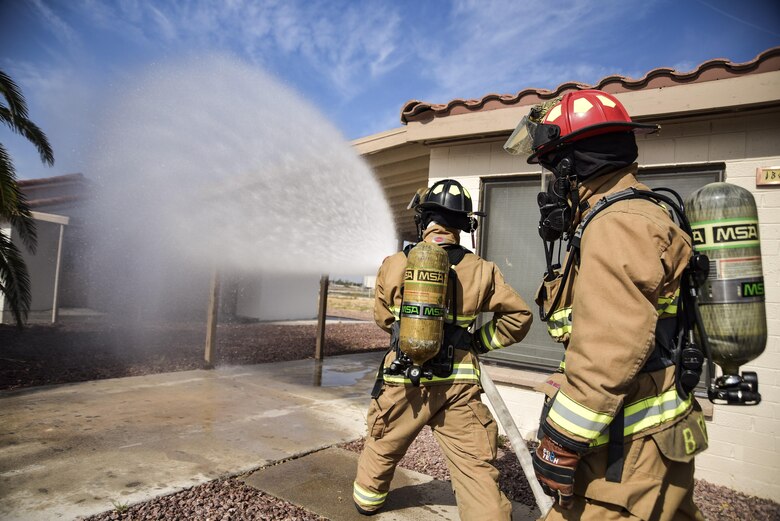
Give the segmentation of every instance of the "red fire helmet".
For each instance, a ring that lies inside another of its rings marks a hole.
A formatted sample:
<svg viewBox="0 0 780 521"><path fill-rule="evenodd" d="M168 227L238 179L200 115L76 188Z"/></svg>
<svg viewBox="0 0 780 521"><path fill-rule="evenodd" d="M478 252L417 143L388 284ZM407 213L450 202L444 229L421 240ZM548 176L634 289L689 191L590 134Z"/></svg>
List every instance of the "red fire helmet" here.
<svg viewBox="0 0 780 521"><path fill-rule="evenodd" d="M633 131L637 133L650 133L659 130L659 125L637 123L632 121L624 106L613 95L597 90L582 90L565 93L559 103L555 104L544 114L535 129L529 129L529 134L532 138L532 153L528 159L528 163L537 163L540 155L545 155L560 146L598 135L615 132Z"/></svg>

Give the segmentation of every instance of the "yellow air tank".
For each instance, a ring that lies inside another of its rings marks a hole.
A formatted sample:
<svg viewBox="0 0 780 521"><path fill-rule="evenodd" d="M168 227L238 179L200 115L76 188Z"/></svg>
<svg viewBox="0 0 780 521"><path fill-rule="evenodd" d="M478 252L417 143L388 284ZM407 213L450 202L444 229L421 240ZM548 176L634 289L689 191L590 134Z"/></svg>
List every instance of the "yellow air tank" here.
<svg viewBox="0 0 780 521"><path fill-rule="evenodd" d="M404 278L403 297L400 316L399 347L412 361L414 365L409 369L409 377L415 385L419 384L422 364L434 357L441 347L443 339L443 329L449 269L449 259L446 251L436 244L421 242L409 251Z"/></svg>
<svg viewBox="0 0 780 521"><path fill-rule="evenodd" d="M746 372L743 380L739 375L739 367L755 359L764 351L767 339L764 289L757 210L753 195L747 190L734 184L718 182L706 185L692 194L686 203L686 211L693 233L694 248L709 257L710 263L708 278L701 287L698 301L713 360L723 369L723 376L716 381L716 386L745 390L757 394L757 375Z"/></svg>

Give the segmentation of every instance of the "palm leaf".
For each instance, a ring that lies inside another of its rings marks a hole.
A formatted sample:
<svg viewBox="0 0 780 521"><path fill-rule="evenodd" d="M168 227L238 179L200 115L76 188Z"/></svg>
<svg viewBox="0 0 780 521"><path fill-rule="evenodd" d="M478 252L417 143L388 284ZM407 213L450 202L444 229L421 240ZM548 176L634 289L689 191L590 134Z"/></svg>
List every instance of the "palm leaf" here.
<svg viewBox="0 0 780 521"><path fill-rule="evenodd" d="M11 114L16 117L26 119L28 116L27 108L25 100L18 86L7 74L0 70L0 93L5 99Z"/></svg>
<svg viewBox="0 0 780 521"><path fill-rule="evenodd" d="M27 317L31 301L30 278L23 258L18 248L13 244L8 236L0 230L0 290L5 296L18 327L22 327Z"/></svg>
<svg viewBox="0 0 780 521"><path fill-rule="evenodd" d="M25 196L18 185L12 161L6 149L0 143L0 221L7 221L29 251L34 254L37 244L37 236L35 222ZM5 295L17 324L21 328L26 320L31 302L30 276L20 250L11 240L10 236L0 231L0 295ZM37 125L28 119L27 105L18 86L8 75L0 70L0 122L4 123L13 131L23 136L36 147L43 162L52 165L54 161L52 149L46 136Z"/></svg>
<svg viewBox="0 0 780 521"><path fill-rule="evenodd" d="M42 162L51 166L54 161L52 149L46 136L40 128L28 119L14 114L9 108L0 106L0 120L7 124L13 131L23 136L37 148Z"/></svg>
<svg viewBox="0 0 780 521"><path fill-rule="evenodd" d="M19 237L30 252L34 254L37 248L37 239L36 224L32 217L30 208L23 193L16 182L13 165L4 147L0 143L0 218L7 220L16 231Z"/></svg>

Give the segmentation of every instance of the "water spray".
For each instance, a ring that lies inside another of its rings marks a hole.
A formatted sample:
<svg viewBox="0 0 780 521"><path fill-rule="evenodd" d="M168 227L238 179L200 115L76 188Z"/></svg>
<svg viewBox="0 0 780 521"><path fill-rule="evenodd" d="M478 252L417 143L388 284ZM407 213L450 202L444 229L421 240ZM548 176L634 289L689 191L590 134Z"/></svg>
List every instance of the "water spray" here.
<svg viewBox="0 0 780 521"><path fill-rule="evenodd" d="M291 281L310 274L315 281L322 273L374 273L383 257L395 251L396 240L391 211L380 186L370 169L315 107L259 69L227 56L208 55L155 65L138 72L119 91L108 98L109 106L99 124L86 171L96 186L88 224L94 243L92 280L98 280L93 292L100 305L125 309L133 306L150 315L165 309L202 309L208 294L207 282L214 266L227 273L286 275Z"/></svg>

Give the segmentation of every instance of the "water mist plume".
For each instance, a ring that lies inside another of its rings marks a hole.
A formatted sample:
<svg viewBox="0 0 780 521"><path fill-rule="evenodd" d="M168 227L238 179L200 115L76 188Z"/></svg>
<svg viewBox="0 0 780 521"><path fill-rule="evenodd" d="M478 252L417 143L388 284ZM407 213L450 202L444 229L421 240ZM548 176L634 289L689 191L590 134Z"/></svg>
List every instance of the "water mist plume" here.
<svg viewBox="0 0 780 521"><path fill-rule="evenodd" d="M396 238L390 209L372 172L331 124L316 109L263 72L228 57L213 55L155 66L142 73L114 99L98 127L99 135L86 171L98 184L92 209L96 247L94 258L114 285L125 279L124 293L129 299L144 286L156 287L169 282L172 274L186 283L188 272L207 272L214 268L252 272L298 274L343 273L374 274L383 257L395 250Z"/></svg>

